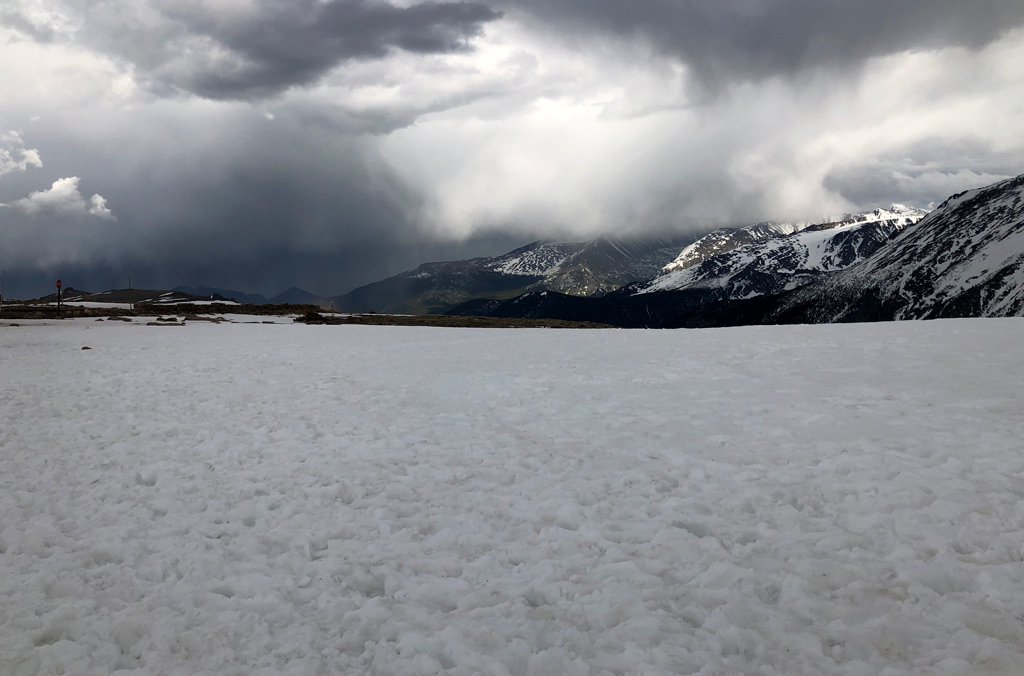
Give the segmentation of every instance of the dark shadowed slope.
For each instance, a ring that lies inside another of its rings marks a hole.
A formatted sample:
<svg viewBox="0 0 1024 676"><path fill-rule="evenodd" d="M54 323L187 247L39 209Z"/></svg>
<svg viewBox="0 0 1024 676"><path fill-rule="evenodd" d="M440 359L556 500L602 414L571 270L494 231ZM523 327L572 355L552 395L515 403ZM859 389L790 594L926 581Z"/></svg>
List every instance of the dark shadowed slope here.
<svg viewBox="0 0 1024 676"><path fill-rule="evenodd" d="M253 294L227 289L204 286L193 287L179 286L172 290L186 293L198 297L211 297L216 295L245 304L261 305L269 303L268 299L260 294Z"/></svg>
<svg viewBox="0 0 1024 676"><path fill-rule="evenodd" d="M463 261L428 263L411 270L334 298L336 310L361 312L370 311L418 314L443 311L471 299L482 297L502 299L511 298L530 290L550 290L576 296L598 296L635 281L649 278L674 259L689 240L683 239L624 241L599 239L587 242L535 242L501 256L476 258Z"/></svg>

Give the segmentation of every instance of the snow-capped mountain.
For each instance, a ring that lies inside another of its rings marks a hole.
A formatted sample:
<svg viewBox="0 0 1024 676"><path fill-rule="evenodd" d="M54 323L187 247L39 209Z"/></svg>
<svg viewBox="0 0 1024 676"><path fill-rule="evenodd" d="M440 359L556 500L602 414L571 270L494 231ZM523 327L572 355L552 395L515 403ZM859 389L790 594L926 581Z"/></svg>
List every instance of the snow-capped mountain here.
<svg viewBox="0 0 1024 676"><path fill-rule="evenodd" d="M1023 176L955 195L917 224L888 242L872 257L862 264L819 281L783 298L769 317L781 321L837 322L842 321L1024 315L1024 180Z"/></svg>
<svg viewBox="0 0 1024 676"><path fill-rule="evenodd" d="M479 301L454 308L451 313L581 320L629 327L702 327L750 324L821 323L952 317L1024 316L1024 175L950 197L937 209L914 223L920 212L897 207L847 219L840 223L814 226L717 255L691 267L665 272L650 283L633 285L599 298L576 298L558 294L526 294L507 301Z"/></svg>
<svg viewBox="0 0 1024 676"><path fill-rule="evenodd" d="M840 221L811 225L777 224L767 223L731 231L718 230L702 238L687 248L655 278L632 285L629 290L635 294L695 288L720 290L723 297L742 298L773 294L800 287L827 273L843 270L866 260L899 231L923 218L928 212L894 203L889 209L876 209L865 214L844 216Z"/></svg>
<svg viewBox="0 0 1024 676"><path fill-rule="evenodd" d="M811 225L763 224L742 230L741 236L725 240L732 231L717 231L683 252L653 279L634 283L599 298L581 298L555 293L526 293L511 299L477 299L452 308L451 314L481 314L490 316L565 319L596 322L626 327L703 326L761 323L765 314L788 292L863 263L903 231L915 228L924 211L896 204L888 209L879 209L833 222ZM738 238L749 241L733 247Z"/></svg>
<svg viewBox="0 0 1024 676"><path fill-rule="evenodd" d="M576 296L598 296L633 282L649 278L677 256L680 250L691 240L665 239L618 241L603 238L585 242L565 242L537 241L503 255L450 262L428 263L390 278L358 288L347 294L334 298L335 308L344 311L369 311L404 313L438 312L477 297L509 298L531 290L552 290Z"/></svg>

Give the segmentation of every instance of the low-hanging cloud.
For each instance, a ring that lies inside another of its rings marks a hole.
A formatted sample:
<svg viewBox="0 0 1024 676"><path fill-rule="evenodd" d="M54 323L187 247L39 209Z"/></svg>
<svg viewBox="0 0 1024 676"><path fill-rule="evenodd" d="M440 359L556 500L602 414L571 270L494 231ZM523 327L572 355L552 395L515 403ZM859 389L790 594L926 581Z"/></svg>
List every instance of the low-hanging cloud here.
<svg viewBox="0 0 1024 676"><path fill-rule="evenodd" d="M30 217L49 215L61 217L75 217L89 215L103 219L116 220L113 214L106 205L106 199L95 193L87 202L79 191L80 178L76 176L57 179L48 190L31 192L28 197L16 200L8 205Z"/></svg>

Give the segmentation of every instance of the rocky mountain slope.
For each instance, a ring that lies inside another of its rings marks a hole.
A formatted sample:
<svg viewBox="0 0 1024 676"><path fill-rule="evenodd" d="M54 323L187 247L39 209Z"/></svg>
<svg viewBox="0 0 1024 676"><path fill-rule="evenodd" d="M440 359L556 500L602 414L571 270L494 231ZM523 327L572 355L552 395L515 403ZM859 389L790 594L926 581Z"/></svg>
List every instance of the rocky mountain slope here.
<svg viewBox="0 0 1024 676"><path fill-rule="evenodd" d="M632 286L630 292L645 293L693 288L719 289L723 298L742 298L779 293L802 286L827 273L848 268L866 260L898 232L927 215L926 211L894 203L889 209L877 209L865 214L847 216L836 222L801 226L762 224L733 231L736 236L716 230L685 250L655 278ZM747 243L724 250L721 243L735 244L739 238L750 239Z"/></svg>
<svg viewBox="0 0 1024 676"><path fill-rule="evenodd" d="M913 228L908 228L862 264L818 281L781 299L764 319L773 322L828 322L1024 315L1024 175L953 196Z"/></svg>
<svg viewBox="0 0 1024 676"><path fill-rule="evenodd" d="M766 222L737 228L720 228L702 237L692 244L683 249L675 259L662 269L666 273L684 269L701 263L713 257L733 250L746 245L795 233L809 226L811 224L802 224Z"/></svg>
<svg viewBox="0 0 1024 676"><path fill-rule="evenodd" d="M649 282L635 284L600 298L582 299L556 294L527 294L507 301L477 300L452 310L461 314L487 314L493 316L576 319L634 327L695 327L749 324L816 323L957 317L1024 316L1024 176L953 196L919 221L920 212L896 205L838 223L813 226L753 242L682 265L671 266Z"/></svg>

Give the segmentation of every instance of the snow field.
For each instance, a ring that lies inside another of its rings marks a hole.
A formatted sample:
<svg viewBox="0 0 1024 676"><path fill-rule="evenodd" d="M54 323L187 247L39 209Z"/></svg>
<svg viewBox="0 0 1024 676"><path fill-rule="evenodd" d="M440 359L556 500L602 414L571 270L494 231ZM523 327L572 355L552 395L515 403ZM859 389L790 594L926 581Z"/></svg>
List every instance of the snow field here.
<svg viewBox="0 0 1024 676"><path fill-rule="evenodd" d="M563 331L192 324L174 329L87 320L0 327L0 674L558 674L1020 674L1024 658L1024 425L1021 374L1023 320L1010 319L693 331Z"/></svg>

